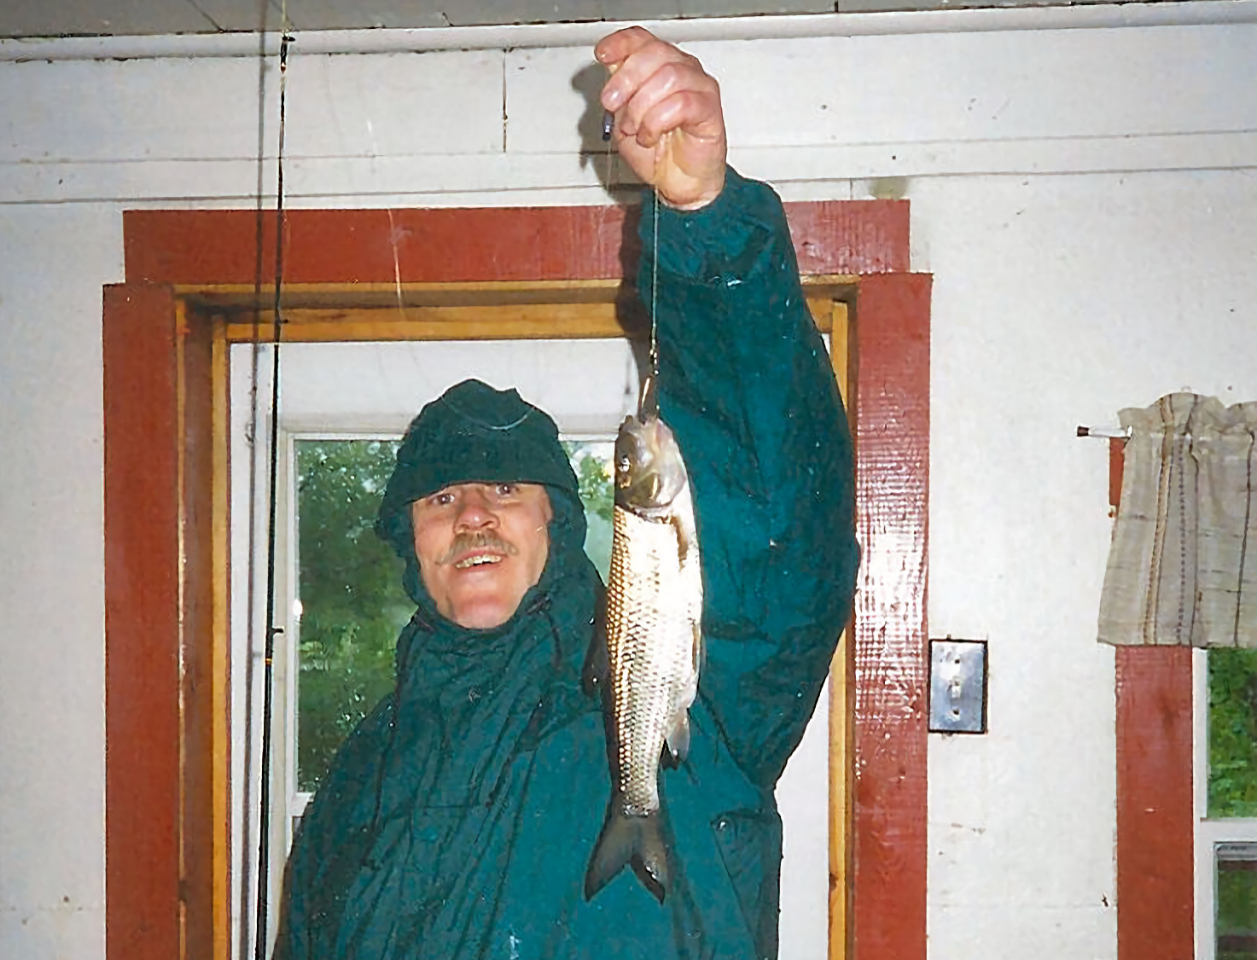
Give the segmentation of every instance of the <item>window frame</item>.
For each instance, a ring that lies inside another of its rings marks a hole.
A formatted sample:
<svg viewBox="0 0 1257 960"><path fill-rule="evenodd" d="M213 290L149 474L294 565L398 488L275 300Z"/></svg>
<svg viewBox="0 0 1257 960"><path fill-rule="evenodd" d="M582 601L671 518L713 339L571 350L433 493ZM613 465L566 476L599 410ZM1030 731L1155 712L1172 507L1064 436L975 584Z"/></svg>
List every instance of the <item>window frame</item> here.
<svg viewBox="0 0 1257 960"><path fill-rule="evenodd" d="M269 411L260 408L253 419L260 439L252 445L240 433L243 423L232 425L232 459L251 456L257 480L252 509L257 517L267 516L269 438L271 429L277 431L276 465L275 616L283 631L276 639L272 658L271 775L268 812L268 939L276 934L284 867L294 836L294 824L314 795L297 790L298 693L300 628L293 610L299 584L299 527L296 444L302 440L401 439L399 434L364 425L384 422L379 411L363 411L360 430L342 415L332 414L326 419L304 407L282 409L277 424L270 422ZM809 283L808 306L825 343L835 380L844 393L849 392L848 303L833 296L847 293L846 281L837 281L841 285ZM233 822L248 823L249 843L245 850L232 849L232 863L255 864L257 855L257 796L248 796L246 809L233 810ZM260 369L263 379L251 387L238 376L233 377L232 402L247 410L247 394L255 390L263 406L269 397L270 343L262 344ZM254 530L253 589L256 597L264 597L267 566L265 530ZM355 310L353 322L372 331L394 324L395 306L377 306ZM237 653L245 646L255 671L264 654L253 647L262 641L264 628L255 610L249 636L232 634L232 647ZM613 442L615 434L607 421L608 430L561 434L560 440ZM332 322L329 311L310 306L301 312L302 323L320 326ZM256 878L251 878L249 891L231 890L238 903L237 916L248 911L256 892ZM242 751L241 763L259 755L260 734L255 734L251 747L233 737L232 751ZM244 328L228 319L225 330L234 350L246 348ZM255 691L246 729L259 729L262 718L262 701ZM597 311L590 311L584 329L604 335L611 333ZM242 665L232 674L231 685L241 685L249 679ZM835 731L843 731L846 713L841 709L830 720ZM833 687L830 700L844 705L847 691ZM230 481L242 481L249 465L243 461ZM833 797L846 788L845 779L828 785ZM238 562L244 545L233 537L233 560ZM239 945L240 936L234 924L232 942ZM243 926L251 937L251 915ZM636 337L639 348L645 348L646 338ZM245 775L254 779L259 772L251 768ZM248 558L235 566L248 570ZM573 323L582 320L578 311L571 316ZM283 363L281 350L281 369L291 371L291 366ZM244 626L236 620L233 632ZM835 844L835 854L846 844ZM842 664L845 652L835 658Z"/></svg>
<svg viewBox="0 0 1257 960"><path fill-rule="evenodd" d="M1257 844L1257 817L1208 817L1209 752L1209 706L1208 649L1194 649L1192 653L1194 808L1195 815L1194 846L1195 929L1196 933L1195 960L1215 960L1217 940L1216 846L1227 842L1244 842Z"/></svg>

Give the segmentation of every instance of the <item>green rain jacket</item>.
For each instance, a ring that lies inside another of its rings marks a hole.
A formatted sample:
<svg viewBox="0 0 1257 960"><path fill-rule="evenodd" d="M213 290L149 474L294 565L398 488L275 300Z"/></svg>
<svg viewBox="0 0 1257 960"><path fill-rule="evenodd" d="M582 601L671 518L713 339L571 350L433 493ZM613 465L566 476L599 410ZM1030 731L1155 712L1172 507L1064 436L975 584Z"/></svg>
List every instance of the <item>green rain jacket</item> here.
<svg viewBox="0 0 1257 960"><path fill-rule="evenodd" d="M347 740L305 818L289 864L290 895L278 955L298 960L416 960L420 958L740 960L776 957L782 829L773 788L815 707L840 632L849 615L858 555L853 526L853 469L849 431L828 361L805 304L783 210L773 190L729 171L725 189L711 205L691 214L660 208L657 297L660 406L686 457L696 502L705 594L706 658L692 709L690 756L660 778L675 877L662 906L627 868L587 903L582 882L611 794L601 706L580 687L600 583L582 548L585 527L571 474L553 468L553 423L517 398L470 382L431 406L445 418L421 452L408 434L377 526L407 560L407 585L419 608L398 641L396 688ZM488 632L461 629L437 614L417 575L406 501L454 480L531 479L548 483L554 512L548 566L509 622ZM478 467L459 462L463 426L508 436L520 422L547 428L524 437L517 453ZM652 275L653 204L643 210L639 294L649 303Z"/></svg>

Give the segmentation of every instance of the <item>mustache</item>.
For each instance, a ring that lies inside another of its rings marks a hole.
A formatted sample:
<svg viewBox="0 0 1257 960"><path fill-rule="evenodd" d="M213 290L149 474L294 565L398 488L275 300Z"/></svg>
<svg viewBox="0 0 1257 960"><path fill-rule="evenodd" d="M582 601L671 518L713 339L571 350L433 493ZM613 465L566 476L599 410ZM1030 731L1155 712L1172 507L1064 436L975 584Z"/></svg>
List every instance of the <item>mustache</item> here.
<svg viewBox="0 0 1257 960"><path fill-rule="evenodd" d="M488 548L509 556L518 556L518 548L491 531L482 531L473 533L464 533L457 535L450 547L438 560L438 564L445 565L452 563L457 559L472 551Z"/></svg>

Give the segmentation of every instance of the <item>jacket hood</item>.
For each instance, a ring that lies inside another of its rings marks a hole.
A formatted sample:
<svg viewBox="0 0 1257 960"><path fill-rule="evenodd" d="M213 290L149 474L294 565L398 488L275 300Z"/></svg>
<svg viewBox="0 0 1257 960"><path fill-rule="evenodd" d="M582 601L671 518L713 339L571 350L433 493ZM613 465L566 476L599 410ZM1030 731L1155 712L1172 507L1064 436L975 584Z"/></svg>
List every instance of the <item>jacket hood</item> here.
<svg viewBox="0 0 1257 960"><path fill-rule="evenodd" d="M495 793L510 757L550 731L599 706L581 688L580 673L592 636L601 588L598 573L584 552L586 522L575 476L552 419L513 390L499 391L475 379L457 385L423 408L407 430L374 527L405 561L404 585L418 608L399 638L396 653L397 682L391 705L397 716L421 712L435 728L453 721L461 730L495 730L491 763L478 762L485 745L468 733L464 750L449 749L426 755L410 782L414 790L429 775L440 780L447 775L481 801ZM501 625L484 631L465 628L440 615L420 576L410 516L411 502L460 482L527 482L544 484L551 501L550 549L539 581L525 593L513 615ZM403 807L413 806L413 799L402 799ZM393 801L382 797L386 811Z"/></svg>
<svg viewBox="0 0 1257 960"><path fill-rule="evenodd" d="M531 595L553 579L557 569L583 565L586 521L578 493L578 481L559 440L556 424L544 411L522 399L516 390L498 390L478 380L468 379L448 389L441 397L425 405L409 426L398 451L396 464L385 491L375 524L376 533L405 561L404 585L409 595L420 607L436 618L435 607L421 580L414 545L410 504L449 485L467 482L536 482L546 487L552 510L549 556L540 583L521 601L521 611L528 605Z"/></svg>

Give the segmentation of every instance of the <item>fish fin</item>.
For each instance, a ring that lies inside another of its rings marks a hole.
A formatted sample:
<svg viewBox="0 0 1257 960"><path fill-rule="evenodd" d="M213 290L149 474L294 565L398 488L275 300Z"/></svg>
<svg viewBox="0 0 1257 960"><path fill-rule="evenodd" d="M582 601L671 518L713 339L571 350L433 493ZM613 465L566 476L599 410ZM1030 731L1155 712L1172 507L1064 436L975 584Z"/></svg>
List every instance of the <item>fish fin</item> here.
<svg viewBox="0 0 1257 960"><path fill-rule="evenodd" d="M667 852L660 827L660 818L657 813L639 819L638 829L639 841L632 863L635 873L650 893L662 904L665 899L670 883L670 873Z"/></svg>
<svg viewBox="0 0 1257 960"><path fill-rule="evenodd" d="M660 903L664 902L670 879L667 852L661 832L658 813L645 816L630 816L624 813L618 798L613 798L602 833L596 845L586 872L584 890L586 901L590 900L627 865L631 866L641 882Z"/></svg>
<svg viewBox="0 0 1257 960"><path fill-rule="evenodd" d="M680 719L672 731L666 736L666 748L663 752L664 759L670 767L675 768L683 762L688 754L690 743L690 729L687 712L682 712Z"/></svg>
<svg viewBox="0 0 1257 960"><path fill-rule="evenodd" d="M602 831L596 844L585 877L584 891L586 900L590 900L631 861L634 852L635 834L633 819L623 814L621 804L617 795L612 799Z"/></svg>

